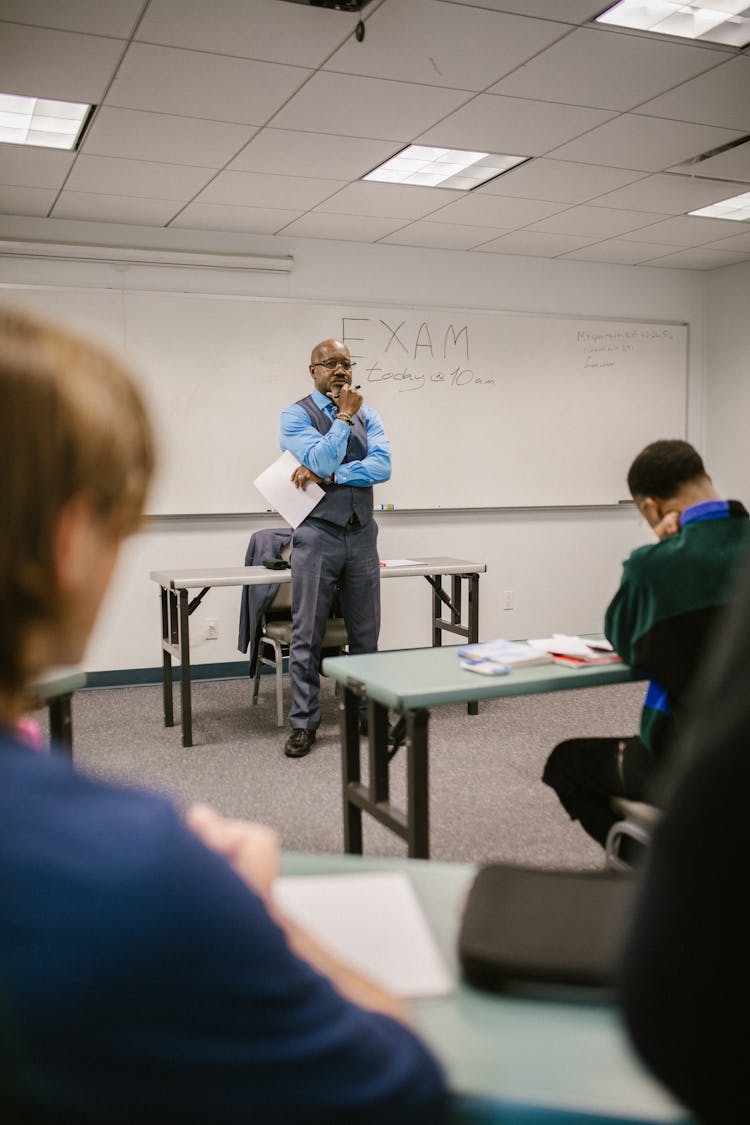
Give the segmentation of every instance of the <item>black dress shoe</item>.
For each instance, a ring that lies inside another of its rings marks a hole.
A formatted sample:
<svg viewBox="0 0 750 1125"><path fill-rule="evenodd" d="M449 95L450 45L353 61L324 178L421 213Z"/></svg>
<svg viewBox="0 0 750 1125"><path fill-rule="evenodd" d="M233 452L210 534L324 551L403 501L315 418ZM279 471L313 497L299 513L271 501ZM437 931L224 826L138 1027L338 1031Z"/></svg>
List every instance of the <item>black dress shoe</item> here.
<svg viewBox="0 0 750 1125"><path fill-rule="evenodd" d="M291 733L285 744L284 750L285 756L293 758L300 758L307 755L311 750L316 738L316 731L303 728L294 728Z"/></svg>

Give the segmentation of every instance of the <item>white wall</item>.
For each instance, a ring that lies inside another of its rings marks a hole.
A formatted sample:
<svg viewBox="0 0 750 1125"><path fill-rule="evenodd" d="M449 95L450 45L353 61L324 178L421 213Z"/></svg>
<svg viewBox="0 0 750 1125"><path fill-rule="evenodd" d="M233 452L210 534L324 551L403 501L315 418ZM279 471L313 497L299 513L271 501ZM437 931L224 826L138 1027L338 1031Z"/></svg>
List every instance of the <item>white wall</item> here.
<svg viewBox="0 0 750 1125"><path fill-rule="evenodd" d="M708 273L707 278L707 349L706 446L707 464L721 494L741 500L750 508L750 351L747 320L750 307L750 261Z"/></svg>
<svg viewBox="0 0 750 1125"><path fill-rule="evenodd" d="M9 285L85 285L221 292L353 302L496 309L605 318L687 322L690 326L688 437L700 446L703 440L704 277L689 271L554 261L508 256L302 240L262 239L62 222L7 219L0 221L0 234L103 242L107 244L294 254L295 266L290 276L255 274L244 277L203 270L173 270L17 258L0 261L0 282ZM621 509L575 509L458 513L387 513L381 519L381 557L446 554L485 561L489 571L480 581L481 637L537 635L552 631L583 631L600 629L604 608L618 581L621 560L648 535L631 508ZM127 547L86 660L90 671L155 667L160 664L158 589L147 577L150 569L241 564L250 531L279 521L262 517L212 520L155 520ZM429 644L429 589L422 579L384 581L382 647ZM192 619L195 664L240 659L236 646L239 590L212 590ZM218 620L219 640L202 642L208 617ZM307 388L307 356L300 356L300 392ZM423 466L424 472L450 472L450 450L444 464ZM513 590L514 610L503 610L503 590Z"/></svg>

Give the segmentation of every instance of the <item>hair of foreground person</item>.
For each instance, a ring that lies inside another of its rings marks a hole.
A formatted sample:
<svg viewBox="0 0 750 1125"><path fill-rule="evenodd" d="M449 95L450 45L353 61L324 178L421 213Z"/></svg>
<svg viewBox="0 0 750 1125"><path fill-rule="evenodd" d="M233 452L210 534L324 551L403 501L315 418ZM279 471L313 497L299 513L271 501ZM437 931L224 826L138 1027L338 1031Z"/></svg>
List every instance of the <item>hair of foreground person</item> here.
<svg viewBox="0 0 750 1125"><path fill-rule="evenodd" d="M152 431L143 400L129 369L113 354L93 341L15 308L0 307L0 479L3 483L0 512L0 690L17 690L26 678L24 638L31 626L55 620L57 605L53 561L54 539L61 512L75 497L84 499L104 528L120 539L138 526L155 461Z"/></svg>

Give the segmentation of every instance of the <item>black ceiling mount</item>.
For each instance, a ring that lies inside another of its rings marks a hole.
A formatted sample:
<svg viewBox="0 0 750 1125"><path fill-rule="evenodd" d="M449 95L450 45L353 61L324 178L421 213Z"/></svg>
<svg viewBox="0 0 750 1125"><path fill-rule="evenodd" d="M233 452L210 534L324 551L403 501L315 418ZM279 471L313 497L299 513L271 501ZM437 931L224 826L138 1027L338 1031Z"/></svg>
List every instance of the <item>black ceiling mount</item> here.
<svg viewBox="0 0 750 1125"><path fill-rule="evenodd" d="M281 0L284 2L303 4L310 6L353 13L357 13L364 9L371 0Z"/></svg>

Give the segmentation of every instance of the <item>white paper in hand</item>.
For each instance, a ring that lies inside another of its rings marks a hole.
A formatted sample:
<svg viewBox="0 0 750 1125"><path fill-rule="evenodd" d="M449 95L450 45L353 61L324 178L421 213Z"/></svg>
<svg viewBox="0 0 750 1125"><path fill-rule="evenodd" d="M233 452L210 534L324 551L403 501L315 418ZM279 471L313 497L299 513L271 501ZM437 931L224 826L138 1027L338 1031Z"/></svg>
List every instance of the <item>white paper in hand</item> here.
<svg viewBox="0 0 750 1125"><path fill-rule="evenodd" d="M274 898L280 909L335 955L395 994L407 999L445 995L453 991L455 986L407 875L401 872L364 872L360 873L280 877L274 884Z"/></svg>
<svg viewBox="0 0 750 1125"><path fill-rule="evenodd" d="M254 485L267 501L292 528L296 528L310 513L324 496L324 490L311 480L303 490L292 483L291 476L300 463L288 449L253 481Z"/></svg>

